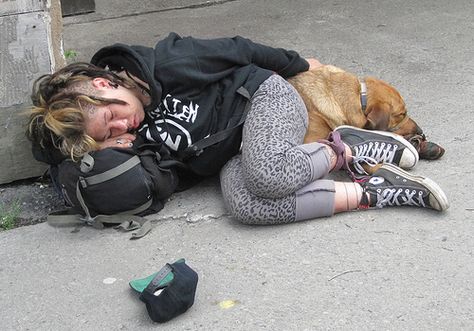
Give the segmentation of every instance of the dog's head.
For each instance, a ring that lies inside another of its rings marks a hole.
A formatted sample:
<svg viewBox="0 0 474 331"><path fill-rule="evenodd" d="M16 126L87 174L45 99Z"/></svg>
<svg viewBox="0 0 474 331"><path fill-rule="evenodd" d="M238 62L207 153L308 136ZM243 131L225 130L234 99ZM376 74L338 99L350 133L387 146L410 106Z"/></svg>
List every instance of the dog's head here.
<svg viewBox="0 0 474 331"><path fill-rule="evenodd" d="M372 130L377 130L390 131L408 138L414 135L419 135L423 134L423 130L417 125L415 121L408 116L404 101L399 92L393 87L384 81L371 77L365 79L367 86L367 108L365 112L367 120L364 128Z"/></svg>

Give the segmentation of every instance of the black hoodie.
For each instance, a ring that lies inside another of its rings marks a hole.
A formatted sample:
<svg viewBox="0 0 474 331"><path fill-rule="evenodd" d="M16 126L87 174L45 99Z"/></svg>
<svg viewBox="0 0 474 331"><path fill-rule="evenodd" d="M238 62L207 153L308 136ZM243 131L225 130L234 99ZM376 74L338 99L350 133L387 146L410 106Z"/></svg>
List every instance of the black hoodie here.
<svg viewBox="0 0 474 331"><path fill-rule="evenodd" d="M295 52L262 45L241 37L206 40L180 36L172 32L168 37L156 44L155 48L117 44L100 49L91 60L93 64L119 71L124 69L149 84L152 103L145 108L146 118L139 130L139 134L149 140L165 144L173 154L212 134L233 126L239 122L247 100L235 92L239 87L244 86L252 96L261 83L274 73L278 74L286 78L308 69L309 64ZM193 171L200 175L213 175L239 150L241 139L241 127L224 141L208 148L201 154L186 161Z"/></svg>

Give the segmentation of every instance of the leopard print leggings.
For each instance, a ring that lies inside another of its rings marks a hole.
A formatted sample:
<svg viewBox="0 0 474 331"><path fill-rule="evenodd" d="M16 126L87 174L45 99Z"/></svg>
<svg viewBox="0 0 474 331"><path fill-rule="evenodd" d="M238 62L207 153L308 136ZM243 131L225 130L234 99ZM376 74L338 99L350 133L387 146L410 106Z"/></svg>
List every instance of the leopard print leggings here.
<svg viewBox="0 0 474 331"><path fill-rule="evenodd" d="M242 149L240 154L228 161L221 171L221 188L225 202L233 217L246 224L269 224L294 222L298 220L333 215L334 183L328 180L314 180L323 177L329 172L329 159L327 151L322 144L315 143L302 145L308 122L307 112L304 103L293 87L278 75L272 75L261 85L252 98L249 113L243 127Z"/></svg>

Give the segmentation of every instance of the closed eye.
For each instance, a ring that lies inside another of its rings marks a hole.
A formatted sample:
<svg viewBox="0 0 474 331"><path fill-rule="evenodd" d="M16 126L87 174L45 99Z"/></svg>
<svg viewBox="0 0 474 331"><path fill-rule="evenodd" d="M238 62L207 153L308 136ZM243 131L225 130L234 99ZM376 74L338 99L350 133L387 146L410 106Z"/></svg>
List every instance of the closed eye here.
<svg viewBox="0 0 474 331"><path fill-rule="evenodd" d="M399 113L401 114L397 114L396 117L398 119L401 121L404 117L405 119L406 113Z"/></svg>
<svg viewBox="0 0 474 331"><path fill-rule="evenodd" d="M104 113L104 120L105 126L103 127L107 128L110 121L113 120L114 114L113 116L113 112L109 109L105 112ZM104 141L109 138L110 138L112 134L110 129L108 129L104 137Z"/></svg>

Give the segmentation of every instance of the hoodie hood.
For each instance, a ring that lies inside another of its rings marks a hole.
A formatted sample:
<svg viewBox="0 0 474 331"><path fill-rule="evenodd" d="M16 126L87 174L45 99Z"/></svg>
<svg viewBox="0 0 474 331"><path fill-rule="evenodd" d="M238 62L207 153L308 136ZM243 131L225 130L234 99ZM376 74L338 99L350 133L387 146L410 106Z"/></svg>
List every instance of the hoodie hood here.
<svg viewBox="0 0 474 331"><path fill-rule="evenodd" d="M104 47L94 54L90 62L95 65L103 68L107 67L111 70L116 71L121 71L127 68L128 72L149 84L152 103L145 108L145 111L156 109L160 103L162 92L162 86L154 79L155 63L155 53L153 48L142 46L130 46L118 43L111 46Z"/></svg>

